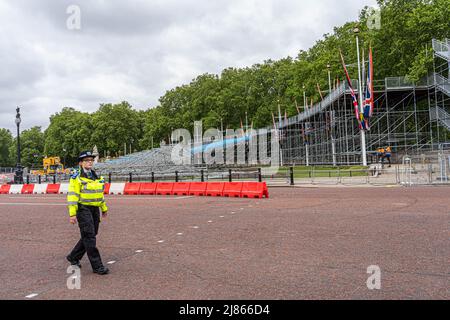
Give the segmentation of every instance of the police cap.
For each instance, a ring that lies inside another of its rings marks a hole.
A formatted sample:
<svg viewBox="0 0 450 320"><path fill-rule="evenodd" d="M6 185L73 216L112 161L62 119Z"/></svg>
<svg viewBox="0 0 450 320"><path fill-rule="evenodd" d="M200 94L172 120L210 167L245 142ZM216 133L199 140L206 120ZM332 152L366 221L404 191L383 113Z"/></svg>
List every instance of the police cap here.
<svg viewBox="0 0 450 320"><path fill-rule="evenodd" d="M82 152L81 152L78 158L79 161L83 160L85 158L90 157L94 158L94 156L92 152L90 151L84 151Z"/></svg>

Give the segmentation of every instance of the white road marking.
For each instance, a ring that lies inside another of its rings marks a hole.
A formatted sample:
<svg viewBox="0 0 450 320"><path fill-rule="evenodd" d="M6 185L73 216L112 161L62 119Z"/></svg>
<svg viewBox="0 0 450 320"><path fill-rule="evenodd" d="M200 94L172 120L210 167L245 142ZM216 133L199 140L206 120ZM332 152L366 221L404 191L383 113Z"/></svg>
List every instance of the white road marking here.
<svg viewBox="0 0 450 320"><path fill-rule="evenodd" d="M107 264L113 264L117 261L112 260L112 261L107 262Z"/></svg>
<svg viewBox="0 0 450 320"><path fill-rule="evenodd" d="M209 219L208 223L212 223L214 221L210 220Z"/></svg>
<svg viewBox="0 0 450 320"><path fill-rule="evenodd" d="M183 235L183 233L177 233L178 237L179 236Z"/></svg>
<svg viewBox="0 0 450 320"><path fill-rule="evenodd" d="M220 218L224 218L224 216L219 216Z"/></svg>
<svg viewBox="0 0 450 320"><path fill-rule="evenodd" d="M137 250L134 252L138 253L142 253L144 251L142 250Z"/></svg>
<svg viewBox="0 0 450 320"><path fill-rule="evenodd" d="M30 299L35 297L39 295L37 293L33 293L33 294L28 295L25 297Z"/></svg>
<svg viewBox="0 0 450 320"><path fill-rule="evenodd" d="M120 195L115 197L111 197L115 195L109 195L111 196L106 195L107 200L178 200L190 198L192 198L195 196L188 196L172 197L168 196L164 197L142 197L138 195L129 196L127 195Z"/></svg>
<svg viewBox="0 0 450 320"><path fill-rule="evenodd" d="M159 240L158 243L163 243L165 241L163 240Z"/></svg>
<svg viewBox="0 0 450 320"><path fill-rule="evenodd" d="M30 194L24 194L21 196L10 196L7 198L12 199L29 199L27 198L36 199L64 199L65 195L58 196L54 194L51 194L51 196L45 194L39 195L41 194L28 195Z"/></svg>
<svg viewBox="0 0 450 320"><path fill-rule="evenodd" d="M35 203L26 202L22 203L0 203L0 205L7 205L20 206L24 205L35 206L67 206L67 203Z"/></svg>
<svg viewBox="0 0 450 320"><path fill-rule="evenodd" d="M200 227L196 226L192 226L193 229L198 229Z"/></svg>
<svg viewBox="0 0 450 320"><path fill-rule="evenodd" d="M168 197L170 196L162 197L156 197L158 196L150 197L146 197L137 195L110 195L106 194L105 197L111 200L117 200L115 199L125 200L123 199L130 200L178 200L192 198L195 196L190 196ZM49 195L43 194L32 194L34 195L22 194L24 195L10 196L6 197L12 199L65 199L66 194L61 194L59 197L54 194Z"/></svg>

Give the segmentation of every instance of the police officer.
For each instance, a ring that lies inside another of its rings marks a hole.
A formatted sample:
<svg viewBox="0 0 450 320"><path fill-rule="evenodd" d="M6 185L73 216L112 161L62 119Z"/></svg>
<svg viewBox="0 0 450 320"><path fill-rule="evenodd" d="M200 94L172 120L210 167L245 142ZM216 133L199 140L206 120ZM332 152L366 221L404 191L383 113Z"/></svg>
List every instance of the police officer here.
<svg viewBox="0 0 450 320"><path fill-rule="evenodd" d="M109 270L103 265L100 254L96 246L96 236L98 232L100 217L100 209L102 212L102 216L106 218L108 210L104 198L104 181L103 177L98 177L94 170L92 170L94 157L91 151L84 151L79 156L79 168L71 176L67 198L71 225L78 222L80 230L81 238L75 246L70 254L65 258L73 265L81 267L80 260L86 252L90 262L94 273L102 275L108 274Z"/></svg>

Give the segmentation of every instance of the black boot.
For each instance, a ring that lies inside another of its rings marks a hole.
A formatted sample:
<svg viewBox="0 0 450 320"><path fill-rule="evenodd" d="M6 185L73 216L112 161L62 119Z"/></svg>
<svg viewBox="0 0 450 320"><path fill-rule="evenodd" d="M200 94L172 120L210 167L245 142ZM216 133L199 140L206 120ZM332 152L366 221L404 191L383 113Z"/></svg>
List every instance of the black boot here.
<svg viewBox="0 0 450 320"><path fill-rule="evenodd" d="M109 273L109 269L103 266L102 266L98 268L93 270L94 273L101 275L105 275Z"/></svg>
<svg viewBox="0 0 450 320"><path fill-rule="evenodd" d="M70 263L71 265L76 266L80 268L81 268L81 264L79 260L72 259L70 256L66 256L66 258Z"/></svg>

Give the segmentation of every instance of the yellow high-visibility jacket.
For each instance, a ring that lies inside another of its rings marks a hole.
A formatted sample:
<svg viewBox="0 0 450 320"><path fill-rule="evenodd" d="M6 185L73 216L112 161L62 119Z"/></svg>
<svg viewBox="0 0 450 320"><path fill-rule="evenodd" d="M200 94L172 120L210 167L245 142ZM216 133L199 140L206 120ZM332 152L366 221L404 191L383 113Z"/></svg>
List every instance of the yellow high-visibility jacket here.
<svg viewBox="0 0 450 320"><path fill-rule="evenodd" d="M67 197L69 212L69 216L76 216L78 208L78 204L81 204L91 206L100 207L102 212L107 212L108 208L106 205L104 198L104 186L105 182L102 176L98 179L94 180L80 176L80 172L78 169L71 177L69 185L68 193Z"/></svg>

